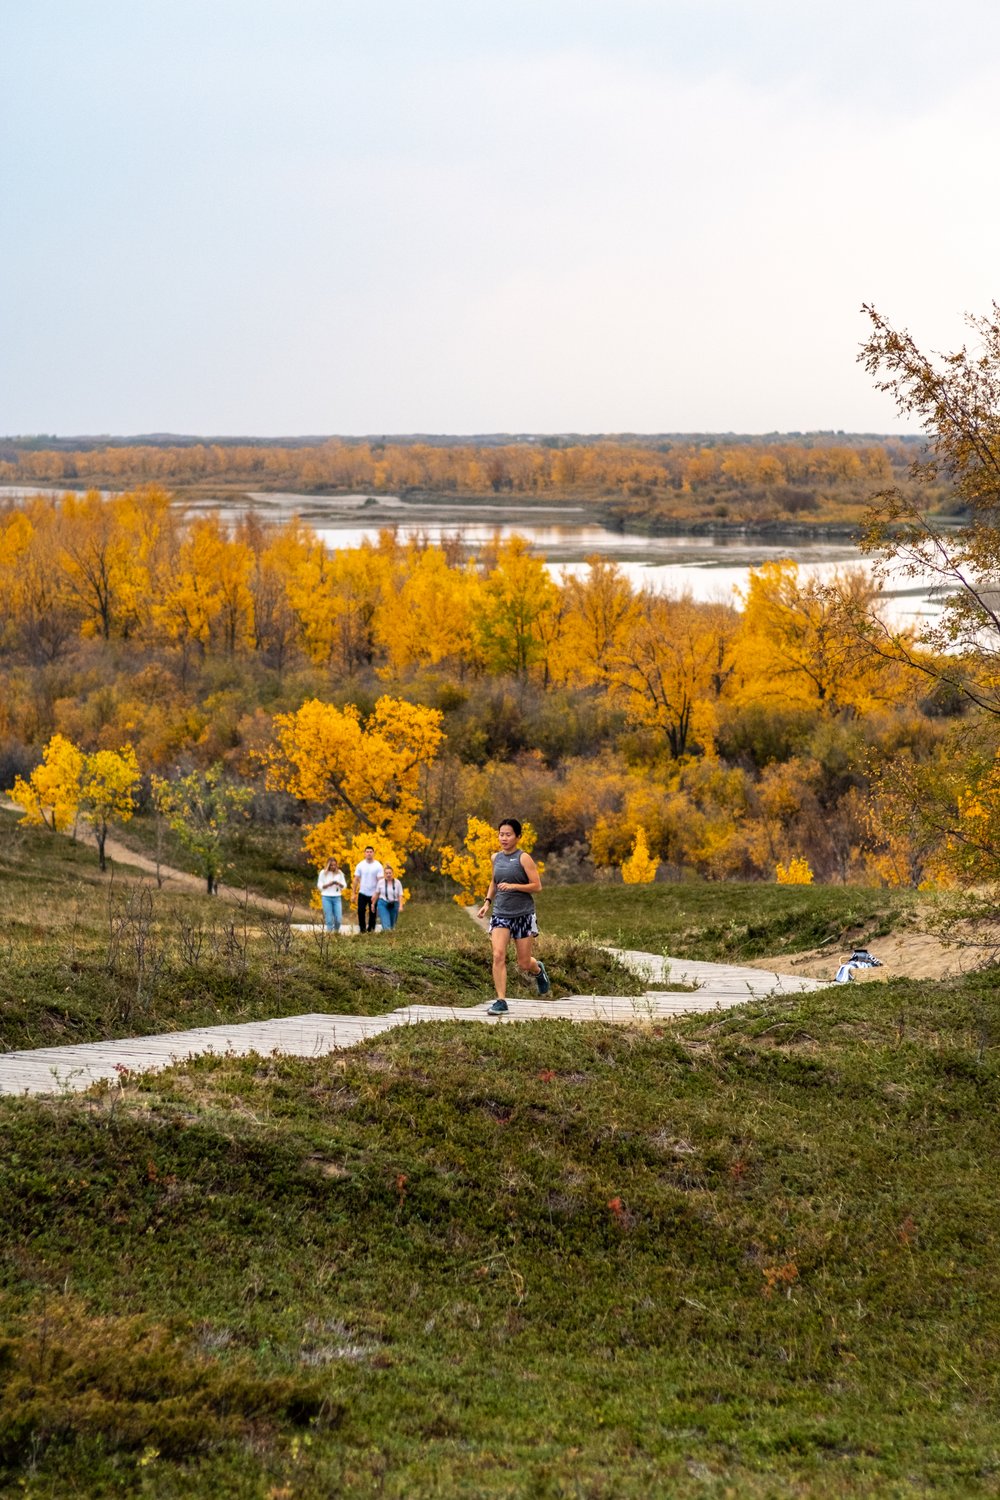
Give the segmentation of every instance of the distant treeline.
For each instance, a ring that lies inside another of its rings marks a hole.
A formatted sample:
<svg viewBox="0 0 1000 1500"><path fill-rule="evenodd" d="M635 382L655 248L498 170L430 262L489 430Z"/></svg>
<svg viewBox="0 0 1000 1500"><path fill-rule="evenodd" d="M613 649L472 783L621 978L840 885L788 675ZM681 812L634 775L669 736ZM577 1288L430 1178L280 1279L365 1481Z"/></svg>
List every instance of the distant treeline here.
<svg viewBox="0 0 1000 1500"><path fill-rule="evenodd" d="M755 434L724 432L605 433L371 434L356 437L335 434L264 437L154 433L131 435L74 435L38 434L0 437L0 461L14 460L19 453L46 451L78 453L117 448L191 448L196 447L313 449L332 443L369 446L377 450L390 446L424 446L440 448L485 448L529 445L548 450L609 444L632 448L654 448L666 451L675 446L704 448L793 444L802 447L829 446L867 447L882 444L914 454L926 444L920 435L890 435L826 430L822 431Z"/></svg>
<svg viewBox="0 0 1000 1500"><path fill-rule="evenodd" d="M241 486L311 492L422 494L474 498L506 495L603 500L635 517L766 521L790 516L812 520L855 519L874 489L904 479L916 445L909 439L862 440L823 436L772 441L708 441L685 439L631 442L600 440L557 446L533 441L494 445L468 442L444 446L423 442L328 441L302 446L251 443L228 445L220 443L117 445L76 449L17 447L0 464L0 483L128 487L148 483L182 486Z"/></svg>

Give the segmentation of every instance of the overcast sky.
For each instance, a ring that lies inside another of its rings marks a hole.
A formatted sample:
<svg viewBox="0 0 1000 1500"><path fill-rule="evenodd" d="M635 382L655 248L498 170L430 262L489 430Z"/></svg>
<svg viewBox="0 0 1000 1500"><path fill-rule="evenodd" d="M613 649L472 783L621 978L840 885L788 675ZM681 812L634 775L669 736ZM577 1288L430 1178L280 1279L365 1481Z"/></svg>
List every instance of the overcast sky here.
<svg viewBox="0 0 1000 1500"><path fill-rule="evenodd" d="M963 315L1000 297L1000 211L997 202L1000 5L987 0L578 0L2 0L0 29L0 432L274 434L388 432L902 430L893 408L855 363L868 300L930 347L953 348L964 339Z"/></svg>

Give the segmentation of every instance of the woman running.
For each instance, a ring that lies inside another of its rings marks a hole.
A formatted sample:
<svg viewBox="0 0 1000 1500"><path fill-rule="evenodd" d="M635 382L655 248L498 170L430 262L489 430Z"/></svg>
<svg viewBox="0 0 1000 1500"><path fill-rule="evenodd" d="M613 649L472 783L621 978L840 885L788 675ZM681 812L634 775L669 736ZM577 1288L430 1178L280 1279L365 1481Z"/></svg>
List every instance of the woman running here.
<svg viewBox="0 0 1000 1500"><path fill-rule="evenodd" d="M517 848L523 825L515 818L504 818L497 827L500 849L493 857L491 882L477 916L484 918L492 906L489 931L492 945L492 970L497 999L488 1008L488 1015L506 1014L507 951L510 940L514 941L518 968L521 973L536 980L539 995L547 994L552 988L544 965L532 956L532 939L538 935L533 895L542 888L536 864L528 853Z"/></svg>

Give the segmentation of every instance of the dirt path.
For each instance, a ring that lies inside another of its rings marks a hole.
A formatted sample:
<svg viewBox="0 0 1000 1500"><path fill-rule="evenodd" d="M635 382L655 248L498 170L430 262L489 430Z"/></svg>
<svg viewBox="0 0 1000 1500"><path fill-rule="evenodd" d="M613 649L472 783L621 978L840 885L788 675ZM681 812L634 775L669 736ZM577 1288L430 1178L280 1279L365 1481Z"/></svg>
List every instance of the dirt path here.
<svg viewBox="0 0 1000 1500"><path fill-rule="evenodd" d="M859 936L857 946L866 947L882 962L882 967L871 969L855 968L854 982L883 982L901 977L910 978L944 979L982 968L994 958L997 949L986 944L974 943L959 933L952 943L915 928L895 931L886 936L865 939ZM827 944L803 953L749 960L753 967L769 970L779 967L790 973L832 981L839 965L850 959L851 946Z"/></svg>
<svg viewBox="0 0 1000 1500"><path fill-rule="evenodd" d="M162 888L188 890L206 895L206 879L174 868L140 853L130 849L123 843L109 835L105 847L106 858L110 861L127 865L158 878ZM221 900L242 905L245 900L255 909L278 915L289 915L294 922L319 921L319 915L310 908L264 896L243 888L220 884L215 892Z"/></svg>
<svg viewBox="0 0 1000 1500"><path fill-rule="evenodd" d="M112 867L117 864L127 865L151 877L165 890L172 891L181 890L206 895L206 880L158 861L148 855L131 849L109 833L105 845L105 856ZM245 902L255 910L288 917L298 923L320 921L319 914L308 907L264 896L246 889L222 884L216 891L220 900L241 905ZM89 844L87 827L77 826L77 839ZM21 812L23 808L8 800L5 805L10 811ZM72 830L61 830L66 837L72 837Z"/></svg>

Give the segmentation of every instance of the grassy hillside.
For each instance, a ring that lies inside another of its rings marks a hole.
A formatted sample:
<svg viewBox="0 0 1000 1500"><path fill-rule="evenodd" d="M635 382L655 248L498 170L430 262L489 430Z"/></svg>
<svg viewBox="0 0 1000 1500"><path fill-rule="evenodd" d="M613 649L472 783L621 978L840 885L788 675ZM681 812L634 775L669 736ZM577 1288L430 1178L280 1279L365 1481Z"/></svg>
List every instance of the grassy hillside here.
<svg viewBox="0 0 1000 1500"><path fill-rule="evenodd" d="M753 958L799 952L829 942L834 952L845 943L869 940L908 920L914 905L912 892L844 886L784 886L734 882L687 882L649 885L576 885L546 888L540 902L542 931L564 937L585 934L594 941L701 960L737 962Z"/></svg>
<svg viewBox="0 0 1000 1500"><path fill-rule="evenodd" d="M415 900L406 908L396 933L347 938L296 932L281 918L191 893L168 894L138 880L122 865L111 882L99 875L94 849L21 826L7 813L0 820L0 1050L62 1044L307 1013L380 1014L413 1000L428 1004L467 1005L486 1003L493 997L487 941L450 900ZM577 992L631 994L642 988L636 979L591 942L549 938L544 951L552 961L554 997ZM512 972L512 995L530 993Z"/></svg>
<svg viewBox="0 0 1000 1500"><path fill-rule="evenodd" d="M642 1031L552 1023L490 1030L431 1026L385 1036L353 1053L316 1060L206 1059L95 1097L0 1102L0 1299L3 1315L0 1457L9 1494L241 1497L373 1496L892 1496L996 1494L1000 1478L997 1438L998 1075L996 986L982 979L949 986L867 986L757 1004L730 1015Z"/></svg>
<svg viewBox="0 0 1000 1500"><path fill-rule="evenodd" d="M701 1497L990 1495L1000 1490L996 1431L1000 1190L997 1185L1000 1001L993 973L944 984L897 982L768 999L733 1012L628 1030L553 1021L492 1029L440 1024L391 1033L350 1052L317 1059L205 1058L86 1095L0 1101L0 1493L35 1496L310 1500L314 1497ZM386 1010L407 996L473 1003L488 996L486 943L452 903L414 902L396 935L335 943L290 937L284 924L197 896L154 895L147 921L142 887L101 882L92 851L17 828L0 821L0 1012L5 1046L316 1009ZM904 905L881 892L717 886L546 889L543 939L561 990L636 985L580 934L705 957L744 957L906 919Z"/></svg>

